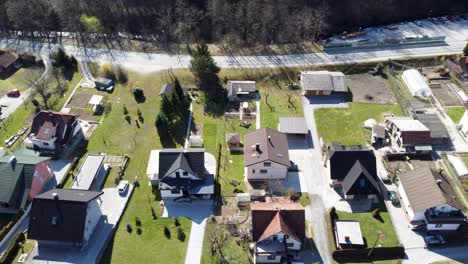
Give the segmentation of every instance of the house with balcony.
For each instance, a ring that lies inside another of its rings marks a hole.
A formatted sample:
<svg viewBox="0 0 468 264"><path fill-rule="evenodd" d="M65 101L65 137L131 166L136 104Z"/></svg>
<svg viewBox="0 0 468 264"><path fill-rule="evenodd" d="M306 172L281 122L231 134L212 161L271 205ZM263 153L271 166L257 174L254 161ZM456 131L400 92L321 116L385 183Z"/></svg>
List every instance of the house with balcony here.
<svg viewBox="0 0 468 264"><path fill-rule="evenodd" d="M252 239L254 243L254 263L285 263L297 259L305 238L305 210L299 203L295 203L286 198L270 198L265 202L255 202L250 204L252 224Z"/></svg>
<svg viewBox="0 0 468 264"><path fill-rule="evenodd" d="M25 140L25 144L27 148L43 151L56 151L57 149L66 148L72 141L74 137L82 136L81 129L79 122L78 116L66 113L46 111L40 111L33 119L30 133Z"/></svg>
<svg viewBox="0 0 468 264"><path fill-rule="evenodd" d="M399 175L400 183L398 190L402 202L401 204L407 215L411 225L426 225L427 231L453 231L458 229L460 225L466 223L467 219L463 211L463 206L456 194L443 170L436 171L427 167L424 167L403 173Z"/></svg>
<svg viewBox="0 0 468 264"><path fill-rule="evenodd" d="M100 207L101 203L99 198L104 192L70 189L53 189L35 197L32 202L29 221L28 238L37 240L39 245L56 245L82 248L86 246L102 216L102 212Z"/></svg>
<svg viewBox="0 0 468 264"><path fill-rule="evenodd" d="M258 181L283 180L287 178L288 169L292 166L289 157L289 151L287 138L286 134L277 131L270 128L262 128L244 135L244 160L245 172L249 181Z"/></svg>
<svg viewBox="0 0 468 264"><path fill-rule="evenodd" d="M414 119L410 117L387 117L385 121L386 128L389 132L391 139L392 148L396 150L421 153L421 154L430 153L432 152L432 143L431 132L429 128L424 125L421 121Z"/></svg>

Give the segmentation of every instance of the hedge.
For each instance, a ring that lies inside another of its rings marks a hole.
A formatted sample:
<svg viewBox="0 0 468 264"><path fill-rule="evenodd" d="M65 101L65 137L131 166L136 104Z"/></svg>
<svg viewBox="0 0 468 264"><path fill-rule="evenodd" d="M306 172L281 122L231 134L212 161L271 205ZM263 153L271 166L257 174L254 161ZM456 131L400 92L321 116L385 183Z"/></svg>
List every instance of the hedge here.
<svg viewBox="0 0 468 264"><path fill-rule="evenodd" d="M10 222L1 229L0 230L0 241L4 239L4 238L8 233L11 229L16 223L23 215L24 214L23 210L20 210L12 219Z"/></svg>
<svg viewBox="0 0 468 264"><path fill-rule="evenodd" d="M18 232L14 237L3 254L0 259L0 264L7 263L12 263L19 249L19 243L22 242L24 243L25 239L25 236L23 232Z"/></svg>

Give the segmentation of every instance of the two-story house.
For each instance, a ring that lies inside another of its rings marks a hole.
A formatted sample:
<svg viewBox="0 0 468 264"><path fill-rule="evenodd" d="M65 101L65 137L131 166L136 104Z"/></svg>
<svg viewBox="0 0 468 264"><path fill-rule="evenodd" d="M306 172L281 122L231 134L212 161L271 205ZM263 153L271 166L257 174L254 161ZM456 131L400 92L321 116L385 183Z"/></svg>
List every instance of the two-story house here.
<svg viewBox="0 0 468 264"><path fill-rule="evenodd" d="M68 189L54 189L37 196L33 199L29 221L28 238L33 239L38 241L39 245L60 245L67 246L84 247L90 239L101 218L102 214L100 207L101 203L99 197L104 193L95 191Z"/></svg>
<svg viewBox="0 0 468 264"><path fill-rule="evenodd" d="M12 155L10 155L0 158L0 212L7 213L16 213L19 209L24 209L29 201L43 191L44 186L55 176L50 166L50 158L46 157L41 157L28 152L29 151L17 151Z"/></svg>
<svg viewBox="0 0 468 264"><path fill-rule="evenodd" d="M249 181L286 180L288 170L291 166L287 137L284 133L279 132L270 128L261 128L257 130L246 134L244 138L244 160L245 172Z"/></svg>
<svg viewBox="0 0 468 264"><path fill-rule="evenodd" d="M281 263L293 260L297 258L303 242L305 238L305 212L303 207L299 203L295 203L285 198L270 198L264 203L255 202L250 204L252 223L252 238L255 244L254 249L254 263Z"/></svg>
<svg viewBox="0 0 468 264"><path fill-rule="evenodd" d="M180 198L197 199L211 199L214 192L215 159L213 155L206 153L204 148L182 149L177 149L172 149L153 150L150 155L150 159L147 172L150 179L151 184L158 186L161 193L161 197L165 200L172 200L176 201Z"/></svg>
<svg viewBox="0 0 468 264"><path fill-rule="evenodd" d="M27 148L34 149L54 151L58 148L65 146L71 142L72 138L78 135L81 129L77 115L58 112L40 111L33 119L30 133L25 140L25 144Z"/></svg>
<svg viewBox="0 0 468 264"><path fill-rule="evenodd" d="M438 171L425 167L422 167L399 175L400 183L398 189L402 202L402 206L405 210L411 225L426 225L428 231L449 230L457 230L460 225L466 222L466 217L462 211L463 207L445 174L442 170Z"/></svg>
<svg viewBox="0 0 468 264"><path fill-rule="evenodd" d="M386 123L386 127L390 134L392 139L392 145L396 148L414 148L415 151L425 151L427 150L432 151L431 144L431 133L429 129L419 120L415 120L410 117L387 117L385 123Z"/></svg>

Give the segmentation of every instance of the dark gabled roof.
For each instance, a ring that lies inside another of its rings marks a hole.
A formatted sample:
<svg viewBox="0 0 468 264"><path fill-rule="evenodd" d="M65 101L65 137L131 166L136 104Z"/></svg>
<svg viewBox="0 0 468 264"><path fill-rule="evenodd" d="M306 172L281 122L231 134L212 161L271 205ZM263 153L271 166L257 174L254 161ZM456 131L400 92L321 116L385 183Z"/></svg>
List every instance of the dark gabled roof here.
<svg viewBox="0 0 468 264"><path fill-rule="evenodd" d="M241 135L238 133L226 133L226 142L232 144L236 144L241 142Z"/></svg>
<svg viewBox="0 0 468 264"><path fill-rule="evenodd" d="M289 150L288 145L287 138L286 134L277 131L270 128L261 128L249 133L244 136L244 165L248 166L262 162L267 161L271 161L285 166L290 167ZM256 150L256 144L260 144L259 145L260 152Z"/></svg>
<svg viewBox="0 0 468 264"><path fill-rule="evenodd" d="M328 157L330 161L330 171L331 179L338 180L343 180L358 160L362 164L371 175L376 175L376 159L374 154L372 150L366 149L361 149L354 147L348 149L344 148L341 144L334 142L332 148L328 150Z"/></svg>
<svg viewBox="0 0 468 264"><path fill-rule="evenodd" d="M162 179L175 170L179 168L184 170L200 178L203 178L205 174L204 159L204 154L205 150L202 148L198 148L194 149L164 149L160 151L159 156L159 178Z"/></svg>
<svg viewBox="0 0 468 264"><path fill-rule="evenodd" d="M18 60L18 56L15 54L7 52L6 52L0 55L0 68L1 68L5 69L9 67L13 64Z"/></svg>
<svg viewBox="0 0 468 264"><path fill-rule="evenodd" d="M34 176L35 166L36 164L49 159L48 157L44 157L24 155L16 155L18 156L5 156L0 159L0 202L5 202L17 208L23 208L28 198ZM11 158L14 157L14 161L10 162Z"/></svg>
<svg viewBox="0 0 468 264"><path fill-rule="evenodd" d="M59 202L60 201L76 202L83 203L87 203L95 199L104 193L101 191L93 191L73 189L54 189L49 191L48 191L36 196L35 199L48 200L54 200L53 193L57 194Z"/></svg>
<svg viewBox="0 0 468 264"><path fill-rule="evenodd" d="M31 133L35 133L37 139L46 140L50 139L52 132L56 130L57 141L56 142L60 144L64 143L68 140L69 134L70 136L73 132L72 124L77 120L78 116L70 114L58 112L41 111L34 117L33 122L31 128ZM65 125L69 128L65 131Z"/></svg>
<svg viewBox="0 0 468 264"><path fill-rule="evenodd" d="M301 241L305 238L305 212L303 206L297 203L280 201L278 202L252 203L250 204L252 220L252 239L256 242L280 231L282 231L292 236Z"/></svg>
<svg viewBox="0 0 468 264"><path fill-rule="evenodd" d="M347 195L362 195L379 194L380 192L379 186L376 180L376 175L371 175L366 169L360 162L361 161L356 161L354 165L348 173L342 183L344 193ZM363 181L364 185L361 185L361 181Z"/></svg>
<svg viewBox="0 0 468 264"><path fill-rule="evenodd" d="M37 240L54 241L72 243L83 243L84 233L86 225L87 209L88 203L100 196L104 192L99 192L83 190L59 189L55 189L37 196L33 200L30 215L28 234L28 238ZM56 218L56 224L52 225L52 218ZM57 193L57 199L54 200L53 193Z"/></svg>
<svg viewBox="0 0 468 264"><path fill-rule="evenodd" d="M229 97L233 96L237 96L238 93L252 93L256 92L256 85L255 81L228 81L227 87L228 95Z"/></svg>

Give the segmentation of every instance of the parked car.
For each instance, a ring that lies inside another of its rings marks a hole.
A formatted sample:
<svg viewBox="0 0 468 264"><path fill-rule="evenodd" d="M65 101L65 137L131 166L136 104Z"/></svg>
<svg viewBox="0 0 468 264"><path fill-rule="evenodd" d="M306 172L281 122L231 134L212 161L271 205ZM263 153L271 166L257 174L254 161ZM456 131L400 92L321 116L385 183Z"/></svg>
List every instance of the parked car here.
<svg viewBox="0 0 468 264"><path fill-rule="evenodd" d="M19 97L20 95L20 91L18 89L14 89L10 91L7 93L8 98L9 97Z"/></svg>
<svg viewBox="0 0 468 264"><path fill-rule="evenodd" d="M121 194L125 194L127 191L129 187L129 182L127 181L120 181L117 187L118 188L118 192Z"/></svg>
<svg viewBox="0 0 468 264"><path fill-rule="evenodd" d="M446 242L442 235L432 235L430 236L428 236L424 237L425 242L427 246L433 246L444 245Z"/></svg>
<svg viewBox="0 0 468 264"><path fill-rule="evenodd" d="M398 206L400 204L398 196L396 192L394 191L390 191L389 193L389 197L391 201L394 206Z"/></svg>

